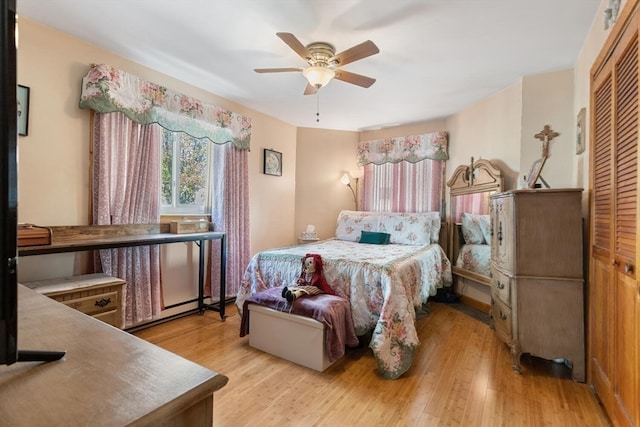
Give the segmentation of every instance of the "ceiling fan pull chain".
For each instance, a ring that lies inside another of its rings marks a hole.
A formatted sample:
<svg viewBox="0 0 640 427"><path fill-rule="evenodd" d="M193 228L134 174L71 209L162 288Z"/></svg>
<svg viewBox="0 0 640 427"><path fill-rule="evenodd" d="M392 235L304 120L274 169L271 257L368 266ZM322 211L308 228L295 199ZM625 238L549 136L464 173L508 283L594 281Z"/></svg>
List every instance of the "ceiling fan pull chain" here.
<svg viewBox="0 0 640 427"><path fill-rule="evenodd" d="M319 91L316 93L317 97L317 109L316 118L316 122L319 122L319 115L320 117L319 108L319 99L320 91Z"/></svg>

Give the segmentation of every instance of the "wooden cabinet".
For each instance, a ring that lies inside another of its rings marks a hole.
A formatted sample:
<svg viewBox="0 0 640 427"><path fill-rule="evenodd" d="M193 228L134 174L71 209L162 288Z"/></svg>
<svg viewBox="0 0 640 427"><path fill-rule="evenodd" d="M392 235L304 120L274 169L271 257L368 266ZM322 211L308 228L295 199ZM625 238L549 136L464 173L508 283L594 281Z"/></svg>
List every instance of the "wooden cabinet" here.
<svg viewBox="0 0 640 427"><path fill-rule="evenodd" d="M70 307L104 322L120 328L122 327L122 290L126 282L120 278L111 277L101 273L82 275L22 283L26 286L40 293L58 301Z"/></svg>
<svg viewBox="0 0 640 427"><path fill-rule="evenodd" d="M638 263L638 163L639 113L640 107L638 62L640 58L638 49L640 22L637 0L628 0L607 41L592 68L591 84L590 183L592 194L590 206L590 253L588 314L589 342L588 354L589 380L615 426L640 426L640 288L636 271Z"/></svg>
<svg viewBox="0 0 640 427"><path fill-rule="evenodd" d="M550 190L516 190L491 196L492 246L491 311L492 323L498 337L510 346L513 358L513 369L520 373L520 357L523 352L550 360L565 359L572 368L573 378L578 381L585 381L583 262L581 205L582 189L554 189Z"/></svg>

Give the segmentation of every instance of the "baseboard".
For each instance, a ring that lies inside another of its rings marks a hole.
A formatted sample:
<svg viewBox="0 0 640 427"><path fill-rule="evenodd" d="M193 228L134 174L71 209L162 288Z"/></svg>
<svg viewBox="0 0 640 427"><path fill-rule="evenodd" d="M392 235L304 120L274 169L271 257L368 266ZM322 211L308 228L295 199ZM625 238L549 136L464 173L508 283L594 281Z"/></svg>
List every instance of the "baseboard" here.
<svg viewBox="0 0 640 427"><path fill-rule="evenodd" d="M468 296L464 295L457 295L460 297L460 301L461 303L476 309L485 313L489 313L491 308L491 306L490 305L472 298Z"/></svg>

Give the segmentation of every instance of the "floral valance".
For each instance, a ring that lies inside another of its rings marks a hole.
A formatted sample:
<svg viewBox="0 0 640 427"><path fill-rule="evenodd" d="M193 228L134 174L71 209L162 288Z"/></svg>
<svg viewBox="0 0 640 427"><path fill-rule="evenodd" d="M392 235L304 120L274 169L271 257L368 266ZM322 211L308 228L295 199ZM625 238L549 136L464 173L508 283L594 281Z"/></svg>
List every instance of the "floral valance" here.
<svg viewBox="0 0 640 427"><path fill-rule="evenodd" d="M101 113L120 112L136 123L145 124L157 123L168 130L185 132L196 138L207 138L218 145L231 142L239 149L249 149L251 134L251 119L219 107L203 103L199 100L168 89L155 83L149 82L108 65L101 64L93 66L83 79L79 108L89 108Z"/></svg>
<svg viewBox="0 0 640 427"><path fill-rule="evenodd" d="M382 139L378 140L359 142L358 149L359 165L365 165L371 163L379 165L386 163L397 163L401 161L406 161L411 163L415 163L425 159L440 160L446 160L449 158L448 153L448 132L437 132L426 134Z"/></svg>

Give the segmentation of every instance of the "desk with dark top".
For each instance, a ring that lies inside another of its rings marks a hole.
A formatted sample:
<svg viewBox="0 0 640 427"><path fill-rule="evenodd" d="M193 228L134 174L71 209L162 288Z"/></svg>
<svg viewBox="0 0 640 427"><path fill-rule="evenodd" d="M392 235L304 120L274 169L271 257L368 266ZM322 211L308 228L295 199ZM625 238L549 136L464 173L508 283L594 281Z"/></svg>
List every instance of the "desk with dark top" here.
<svg viewBox="0 0 640 427"><path fill-rule="evenodd" d="M227 384L227 377L79 312L20 285L18 289L18 348L26 350L66 350L65 358L52 362L20 362L0 368L0 424L10 426L92 425L97 426L154 425L213 426L213 393Z"/></svg>
<svg viewBox="0 0 640 427"><path fill-rule="evenodd" d="M169 224L129 224L125 225L58 226L47 227L51 230L51 244L45 245L18 247L18 256L26 256L73 252L164 244L182 242L195 242L199 247L198 308L201 313L208 309L219 312L222 320L225 321L226 267L226 234L222 232L206 232L182 234L169 233ZM220 269L220 301L216 303L204 304L204 288L205 244L206 240L221 240Z"/></svg>

